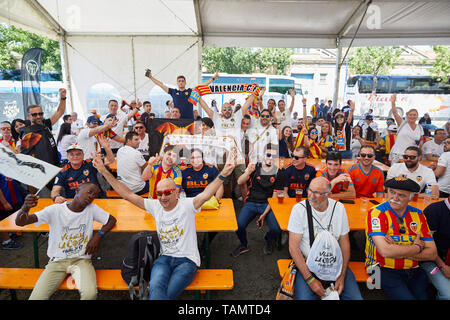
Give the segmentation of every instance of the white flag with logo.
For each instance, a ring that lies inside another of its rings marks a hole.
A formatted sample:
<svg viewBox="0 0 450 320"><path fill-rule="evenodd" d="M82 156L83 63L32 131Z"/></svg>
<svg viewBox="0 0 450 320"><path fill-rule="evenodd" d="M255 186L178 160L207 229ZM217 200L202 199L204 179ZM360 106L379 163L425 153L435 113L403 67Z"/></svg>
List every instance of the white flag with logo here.
<svg viewBox="0 0 450 320"><path fill-rule="evenodd" d="M52 179L57 175L61 168L40 160L28 155L20 154L16 154L6 147L0 144L0 173L7 177L34 187L40 190L43 187Z"/></svg>

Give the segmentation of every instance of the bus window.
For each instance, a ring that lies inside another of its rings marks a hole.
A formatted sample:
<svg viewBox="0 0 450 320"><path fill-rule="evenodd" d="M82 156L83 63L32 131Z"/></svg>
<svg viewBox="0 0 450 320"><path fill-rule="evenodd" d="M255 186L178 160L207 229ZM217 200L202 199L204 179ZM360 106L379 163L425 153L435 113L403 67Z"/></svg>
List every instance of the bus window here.
<svg viewBox="0 0 450 320"><path fill-rule="evenodd" d="M358 80L358 77L352 77L348 79L347 82L347 86L350 87L354 87L356 84Z"/></svg>
<svg viewBox="0 0 450 320"><path fill-rule="evenodd" d="M360 77L359 86L359 93L371 93L373 89L373 79L368 77Z"/></svg>
<svg viewBox="0 0 450 320"><path fill-rule="evenodd" d="M295 83L294 86L295 94L297 94L301 96L303 95L302 89L301 88L301 84L297 83Z"/></svg>
<svg viewBox="0 0 450 320"><path fill-rule="evenodd" d="M269 80L269 92L276 92L282 94L288 93L290 89L294 89L294 80L285 79L271 78Z"/></svg>
<svg viewBox="0 0 450 320"><path fill-rule="evenodd" d="M394 93L403 93L408 92L408 88L410 87L410 80L405 77L401 77L397 78L393 78L392 81L392 90L390 90Z"/></svg>

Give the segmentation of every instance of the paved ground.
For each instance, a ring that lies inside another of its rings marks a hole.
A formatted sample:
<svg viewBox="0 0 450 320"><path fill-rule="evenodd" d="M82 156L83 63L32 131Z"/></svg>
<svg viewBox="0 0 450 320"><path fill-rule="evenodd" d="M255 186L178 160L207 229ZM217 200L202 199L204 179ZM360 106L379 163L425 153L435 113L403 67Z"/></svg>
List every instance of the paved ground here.
<svg viewBox="0 0 450 320"><path fill-rule="evenodd" d="M219 233L211 244L211 268L228 268L233 270L234 278L234 289L229 291L219 291L211 293L211 299L220 300L274 300L281 279L278 273L276 261L283 258L289 258L289 252L286 244L279 250L275 249L272 255L264 255L263 250L264 242L263 237L265 232L258 229L254 221L248 228L249 244L251 251L236 258L231 257L230 253L238 243L236 233ZM113 269L120 268L123 257L132 234L128 233L110 233L105 238L98 253L93 256L94 267L101 269ZM25 244L23 249L9 251L0 249L0 267L33 267L34 263L31 234L24 233L20 241ZM97 299L106 300L129 300L128 292L115 291L100 291ZM363 283L359 285L364 299L387 299L382 290L368 290ZM69 291L58 291L51 299L79 299L78 293ZM44 267L48 260L46 254L47 242L40 247L40 257L41 267ZM352 250L352 261L363 261L362 250ZM22 300L28 298L31 292L30 290L17 290L18 298ZM195 299L192 292L184 292L179 299L188 300ZM9 299L9 291L0 291L0 300ZM199 233L199 240L204 236Z"/></svg>

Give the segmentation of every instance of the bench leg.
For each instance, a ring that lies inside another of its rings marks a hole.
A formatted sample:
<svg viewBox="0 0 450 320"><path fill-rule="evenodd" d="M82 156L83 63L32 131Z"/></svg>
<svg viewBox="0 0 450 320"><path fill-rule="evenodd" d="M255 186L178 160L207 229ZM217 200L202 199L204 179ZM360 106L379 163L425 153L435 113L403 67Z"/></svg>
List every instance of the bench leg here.
<svg viewBox="0 0 450 320"><path fill-rule="evenodd" d="M34 232L33 235L33 248L34 254L35 268L39 268L39 256L38 239L38 233Z"/></svg>
<svg viewBox="0 0 450 320"><path fill-rule="evenodd" d="M210 243L209 238L209 234L207 231L205 234L205 250L206 254L205 259L205 266L208 270L210 267L210 249L209 247Z"/></svg>
<svg viewBox="0 0 450 320"><path fill-rule="evenodd" d="M16 290L14 289L10 289L10 292L11 300L17 300Z"/></svg>

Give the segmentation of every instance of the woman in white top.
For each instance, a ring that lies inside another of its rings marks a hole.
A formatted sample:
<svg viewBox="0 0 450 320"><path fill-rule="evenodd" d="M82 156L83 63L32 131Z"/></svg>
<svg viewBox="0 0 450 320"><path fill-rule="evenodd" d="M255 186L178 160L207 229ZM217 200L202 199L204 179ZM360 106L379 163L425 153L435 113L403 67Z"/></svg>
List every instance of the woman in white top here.
<svg viewBox="0 0 450 320"><path fill-rule="evenodd" d="M391 160L391 164L399 162L402 159L405 149L410 146L417 146L421 148L423 143L422 138L424 134L423 128L417 123L418 117L418 111L415 109L410 109L406 114L406 121L403 121L402 117L399 114L396 107L396 94L392 94L391 98L392 112L398 127L397 136L395 143L391 150L389 158Z"/></svg>
<svg viewBox="0 0 450 320"><path fill-rule="evenodd" d="M60 128L58 137L57 138L57 148L59 152L61 155L61 161L67 160L67 148L77 142L77 136L72 134L71 129L71 124L69 123L63 123Z"/></svg>
<svg viewBox="0 0 450 320"><path fill-rule="evenodd" d="M351 143L352 159L355 159L359 157L359 153L361 148L361 146L365 144L365 140L361 138L361 127L358 125L356 125L352 130L352 139Z"/></svg>

